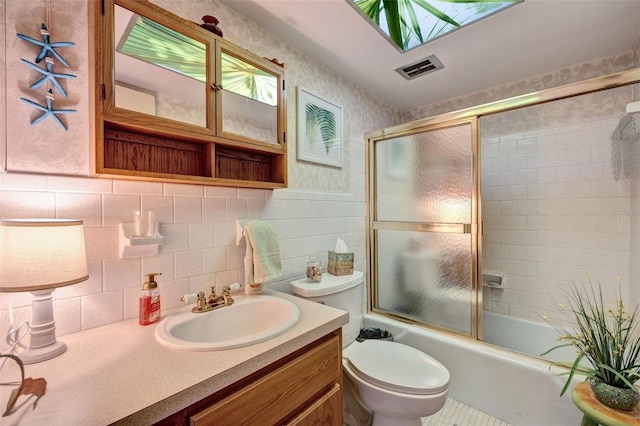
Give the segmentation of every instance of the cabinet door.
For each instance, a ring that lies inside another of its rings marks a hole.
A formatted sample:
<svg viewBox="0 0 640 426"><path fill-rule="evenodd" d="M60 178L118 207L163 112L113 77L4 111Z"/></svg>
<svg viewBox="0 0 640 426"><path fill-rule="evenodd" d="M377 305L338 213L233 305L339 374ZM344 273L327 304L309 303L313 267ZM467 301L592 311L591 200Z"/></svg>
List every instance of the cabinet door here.
<svg viewBox="0 0 640 426"><path fill-rule="evenodd" d="M104 114L107 121L111 120L150 130L165 129L202 135L214 135L213 94L212 90L216 57L215 39L191 23L177 17L149 3L116 0L105 7L104 24L105 36L103 50Z"/></svg>
<svg viewBox="0 0 640 426"><path fill-rule="evenodd" d="M284 70L283 66L256 55L222 40L219 44L220 50L218 62L220 74L215 77L221 84L216 92L217 130L219 136L232 140L250 143L263 143L284 146L285 112Z"/></svg>
<svg viewBox="0 0 640 426"><path fill-rule="evenodd" d="M95 174L121 178L131 176L137 178L260 188L281 188L287 186L287 168L285 92L283 65L249 52L178 16L146 0L101 0L94 0L93 14L96 69L95 106Z"/></svg>
<svg viewBox="0 0 640 426"><path fill-rule="evenodd" d="M315 396L327 389L331 389L341 380L341 345L339 336L335 336L323 342L284 365L227 397L194 415L190 419L191 426L205 426L267 425L279 424L302 409L315 402Z"/></svg>
<svg viewBox="0 0 640 426"><path fill-rule="evenodd" d="M315 426L324 425L337 426L342 424L343 418L343 399L340 385L336 383L334 386L306 409L287 424L289 426Z"/></svg>

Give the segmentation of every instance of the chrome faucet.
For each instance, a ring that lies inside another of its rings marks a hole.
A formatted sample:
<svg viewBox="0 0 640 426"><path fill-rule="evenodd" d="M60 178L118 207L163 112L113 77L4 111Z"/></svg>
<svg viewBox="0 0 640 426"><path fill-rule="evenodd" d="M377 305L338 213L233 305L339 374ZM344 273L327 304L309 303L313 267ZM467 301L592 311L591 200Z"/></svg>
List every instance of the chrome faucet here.
<svg viewBox="0 0 640 426"><path fill-rule="evenodd" d="M211 286L211 292L207 298L204 292L199 292L197 295L196 306L192 308L192 312L199 313L210 311L226 306L231 306L234 302L234 301L230 294L232 289L228 286L224 286L220 296L216 295L215 291L215 287Z"/></svg>

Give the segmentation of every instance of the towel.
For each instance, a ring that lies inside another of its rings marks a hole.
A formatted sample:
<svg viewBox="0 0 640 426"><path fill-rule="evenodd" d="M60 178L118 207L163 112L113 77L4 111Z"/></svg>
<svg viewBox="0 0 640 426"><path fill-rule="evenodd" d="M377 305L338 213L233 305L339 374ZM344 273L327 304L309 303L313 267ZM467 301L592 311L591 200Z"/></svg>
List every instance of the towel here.
<svg viewBox="0 0 640 426"><path fill-rule="evenodd" d="M618 181L621 171L624 171L624 176L628 178L632 176L635 167L636 145L640 139L640 113L631 113L623 116L619 123L612 133L611 140L611 161L614 180Z"/></svg>
<svg viewBox="0 0 640 426"><path fill-rule="evenodd" d="M252 221L245 224L244 231L246 242L246 252L244 261L245 271L245 284L257 284L278 278L282 276L282 270L279 243L275 231L269 223L261 221Z"/></svg>

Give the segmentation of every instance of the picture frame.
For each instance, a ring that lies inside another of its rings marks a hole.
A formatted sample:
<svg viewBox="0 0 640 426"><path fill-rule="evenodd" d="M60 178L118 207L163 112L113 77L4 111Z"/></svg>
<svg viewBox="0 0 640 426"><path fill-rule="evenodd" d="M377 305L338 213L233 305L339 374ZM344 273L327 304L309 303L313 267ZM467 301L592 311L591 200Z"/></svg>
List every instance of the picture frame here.
<svg viewBox="0 0 640 426"><path fill-rule="evenodd" d="M305 88L297 86L297 159L340 168L343 166L343 108L332 101L324 99Z"/></svg>

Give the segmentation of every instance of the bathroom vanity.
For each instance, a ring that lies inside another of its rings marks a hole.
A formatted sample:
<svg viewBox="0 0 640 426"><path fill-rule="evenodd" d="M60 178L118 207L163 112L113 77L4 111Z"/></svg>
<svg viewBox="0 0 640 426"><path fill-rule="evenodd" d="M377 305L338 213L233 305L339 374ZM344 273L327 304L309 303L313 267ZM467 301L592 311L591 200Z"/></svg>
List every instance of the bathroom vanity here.
<svg viewBox="0 0 640 426"><path fill-rule="evenodd" d="M196 352L169 349L157 342L154 336L155 326L142 327L133 319L60 337L68 346L67 352L49 361L25 366L26 377L44 377L48 383L46 395L40 400L35 411L24 409L6 419L11 424L29 425L52 424L119 424L123 425L156 424L184 424L207 425L214 419L216 425L244 423L259 418L261 423L311 424L316 418L329 419L331 424L342 424L342 410L341 327L349 320L346 312L305 300L287 294L272 292L297 304L301 317L290 330L267 341L244 347L222 351Z"/></svg>

